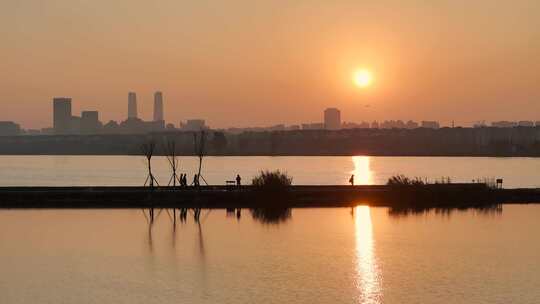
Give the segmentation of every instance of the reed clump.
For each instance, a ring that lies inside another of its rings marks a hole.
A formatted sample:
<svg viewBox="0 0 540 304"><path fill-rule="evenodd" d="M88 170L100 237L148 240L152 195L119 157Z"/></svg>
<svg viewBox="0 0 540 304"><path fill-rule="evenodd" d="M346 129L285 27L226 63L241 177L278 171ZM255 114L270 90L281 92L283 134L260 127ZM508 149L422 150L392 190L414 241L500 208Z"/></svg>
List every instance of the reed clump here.
<svg viewBox="0 0 540 304"><path fill-rule="evenodd" d="M252 185L258 190L261 190L266 192L283 191L287 191L292 184L292 179L289 175L278 170L274 171L270 171L266 170L267 171L261 171L258 176L254 177L252 181Z"/></svg>
<svg viewBox="0 0 540 304"><path fill-rule="evenodd" d="M427 184L427 182L418 177L412 178L408 177L404 175L395 175L391 177L387 180L387 185L392 186L422 186Z"/></svg>

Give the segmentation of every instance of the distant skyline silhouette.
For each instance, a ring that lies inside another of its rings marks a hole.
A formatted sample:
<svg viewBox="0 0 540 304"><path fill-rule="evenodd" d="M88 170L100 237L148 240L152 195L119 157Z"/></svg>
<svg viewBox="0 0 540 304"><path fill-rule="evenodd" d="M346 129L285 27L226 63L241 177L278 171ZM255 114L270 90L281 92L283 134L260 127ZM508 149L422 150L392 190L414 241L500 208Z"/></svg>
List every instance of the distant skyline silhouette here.
<svg viewBox="0 0 540 304"><path fill-rule="evenodd" d="M400 1L308 0L291 2L261 1L182 2L167 0L157 2L120 0L112 2L102 0L79 2L65 0L39 1L5 0L0 5L0 31L3 43L0 53L4 59L0 64L0 120L13 120L28 128L50 127L52 114L50 103L53 97L64 96L73 98L73 113L83 110L99 110L102 122L125 119L127 92L136 92L140 118L152 120L154 91L163 91L167 121L176 123L191 118L204 118L213 128L267 126L279 123L291 124L322 121L321 110L330 107L340 108L343 121L404 120L438 120L444 125L471 125L478 121L517 120L540 121L540 0L494 1L486 0L468 1L442 0L428 3L420 0ZM354 70L368 68L376 79L370 87L360 90L352 80Z"/></svg>

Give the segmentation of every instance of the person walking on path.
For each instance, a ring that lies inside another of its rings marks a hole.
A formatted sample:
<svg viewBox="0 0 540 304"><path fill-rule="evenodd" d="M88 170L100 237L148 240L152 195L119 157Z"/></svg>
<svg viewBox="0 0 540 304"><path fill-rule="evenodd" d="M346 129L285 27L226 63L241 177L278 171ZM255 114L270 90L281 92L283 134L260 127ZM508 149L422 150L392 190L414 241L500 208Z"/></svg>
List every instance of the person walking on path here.
<svg viewBox="0 0 540 304"><path fill-rule="evenodd" d="M354 174L352 175L351 176L349 180L350 185L351 183L351 186L354 186L354 176L355 178Z"/></svg>
<svg viewBox="0 0 540 304"><path fill-rule="evenodd" d="M236 184L239 188L241 185L241 178L239 174L237 174L236 179Z"/></svg>

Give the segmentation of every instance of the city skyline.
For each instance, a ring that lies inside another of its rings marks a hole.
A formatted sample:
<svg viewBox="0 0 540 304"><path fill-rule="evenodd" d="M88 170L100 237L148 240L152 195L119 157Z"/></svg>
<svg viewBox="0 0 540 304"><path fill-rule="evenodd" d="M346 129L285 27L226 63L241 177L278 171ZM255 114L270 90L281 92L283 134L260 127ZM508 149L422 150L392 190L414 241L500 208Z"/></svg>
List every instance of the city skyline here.
<svg viewBox="0 0 540 304"><path fill-rule="evenodd" d="M447 122L443 122L427 118L418 120L407 118L388 119L388 118L370 120L366 119L354 120L343 119L341 115L341 109L333 107L325 107L319 117L309 121L293 121L288 123L281 121L276 121L270 124L238 125L213 126L214 129L270 129L281 126L301 126L306 125L305 129L318 129L319 125L324 126L326 119L326 111L331 110L337 110L342 129L355 128L379 128L379 125L388 125L380 128L390 128L394 127L401 128L415 128L410 123L416 124L419 126L426 122L431 128L435 122L437 127L485 127L489 126L498 127L532 126L539 125L540 121L540 116L534 115L530 116L539 118L527 119L519 118L514 120L505 118L497 120L486 120L480 119L461 124L453 120ZM112 117L109 119L100 119L99 121L104 124L108 122L121 122L128 118L135 118L152 122L163 120L165 126L169 124L180 127L185 121L198 120L207 121L203 115L191 117L186 117L180 120L156 119L160 117L164 119L164 103L163 92L158 90L152 93L152 101L142 105L146 107L151 103L151 110L148 110L141 116L140 105L137 92L129 91L127 98L127 106L124 110L124 116L114 117L93 107L89 107L75 103L71 103L70 111L82 113L99 112L99 117ZM7 118L0 121L5 122L13 122L20 126L21 129L32 130L45 130L49 128L54 128L54 119L50 120L48 124L44 127L32 128L21 124L16 120ZM54 97L53 101L57 99L73 101L72 97ZM54 117L54 111L51 111L51 117Z"/></svg>
<svg viewBox="0 0 540 304"><path fill-rule="evenodd" d="M247 126L211 127L207 125L205 119L193 118L179 121L178 125L175 121L165 121L164 100L162 91L155 91L153 95L153 119L144 121L138 114L137 92L127 92L127 114L124 119L104 121L100 120L100 112L96 110L81 110L81 116L73 115L73 109L72 97L53 97L53 107L52 127L37 129L23 128L14 121L0 121L2 125L0 135L15 135L88 134L141 134L163 130L178 130L191 131L207 129L220 130L235 133L247 132L274 131L309 130L374 129L411 129L422 128L437 129L443 127L472 127L476 128L487 127L503 128L524 127L540 127L540 120L502 120L487 122L483 120L475 122L472 126L466 126L456 125L453 120L450 125L443 125L437 120L425 120L419 121L398 119L366 121L352 121L342 120L340 109L334 107L324 109L322 116L322 122L296 122L292 124L279 123L265 126Z"/></svg>
<svg viewBox="0 0 540 304"><path fill-rule="evenodd" d="M350 121L396 119L437 120L444 124L471 125L480 120L536 120L536 113L540 113L540 38L540 2L531 0L522 0L502 3L484 0L469 2L443 0L428 4L420 0L386 2L341 0L331 2L316 0L286 4L263 1L257 4L242 0L231 4L163 1L159 3L119 0L112 5L105 1L77 2L56 0L51 3L7 0L0 4L0 26L5 29L2 56L9 59L2 62L0 120L15 120L27 128L47 127L50 115L49 101L53 96L68 95L86 108L102 110L102 121L116 120L125 114L125 92L131 90L139 93L139 114L146 119L152 118L152 93L157 87L167 93L167 120L178 121L192 117L203 117L212 125L218 127L264 125L319 120L321 108L338 107L345 113L344 120ZM359 89L353 75L359 68L371 71L374 79L370 87Z"/></svg>
<svg viewBox="0 0 540 304"><path fill-rule="evenodd" d="M437 120L433 117L429 117L412 115L407 117L401 116L393 116L389 112L387 116L377 116L371 120L369 117L374 117L369 109L372 105L368 104L362 106L366 112L366 117L361 117L357 120L353 119L350 114L345 116L344 122L370 122L395 121L399 120L406 121L410 120L414 121L433 120L439 121L441 125L450 126L453 124L464 127L471 127L489 122L536 121L540 121L540 111L521 115L506 115L503 113L499 115L493 115L494 119L486 119L486 115L480 115L475 119L467 120L459 119ZM130 92L135 94L135 111L136 117L150 121L154 120L156 114L155 109L156 98L155 94L161 91L154 91L144 96L135 92ZM269 119L268 122L255 122L250 125L236 123L233 121L229 124L220 125L212 124L221 129L226 128L261 127L282 124L292 125L304 122L309 122L324 121L319 109L311 109L315 112L312 119L308 119L303 121L291 117L286 120L280 120L276 118ZM89 110L94 111L98 111L103 114L102 122L115 121L120 121L129 115L129 110L124 105L120 105L121 110L110 113L100 110L95 106L90 106L80 103L73 105L73 112L81 112ZM19 123L24 129L41 129L51 127L50 118L53 113L48 108L47 111L51 112L43 115L44 119L40 119L36 122L29 121L26 119L17 119L13 117L8 117L4 112L0 117L0 121L13 121ZM167 122L171 122L176 124L180 121L201 117L202 118L206 117L203 110L200 114L192 115L181 115L178 117L165 119ZM329 104L320 109L333 108L332 104L328 103ZM69 97L71 100L76 98ZM47 105L49 104L50 100L48 100Z"/></svg>

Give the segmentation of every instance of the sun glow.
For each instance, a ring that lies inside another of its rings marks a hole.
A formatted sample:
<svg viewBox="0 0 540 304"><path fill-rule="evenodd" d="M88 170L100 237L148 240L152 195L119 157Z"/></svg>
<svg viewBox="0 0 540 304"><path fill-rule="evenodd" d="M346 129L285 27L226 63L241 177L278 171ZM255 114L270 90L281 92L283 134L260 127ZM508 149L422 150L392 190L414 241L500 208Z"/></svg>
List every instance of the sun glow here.
<svg viewBox="0 0 540 304"><path fill-rule="evenodd" d="M358 69L360 70L356 70L353 74L353 81L357 87L361 88L365 88L370 86L371 85L373 81L373 76L372 74L369 70L365 69Z"/></svg>

